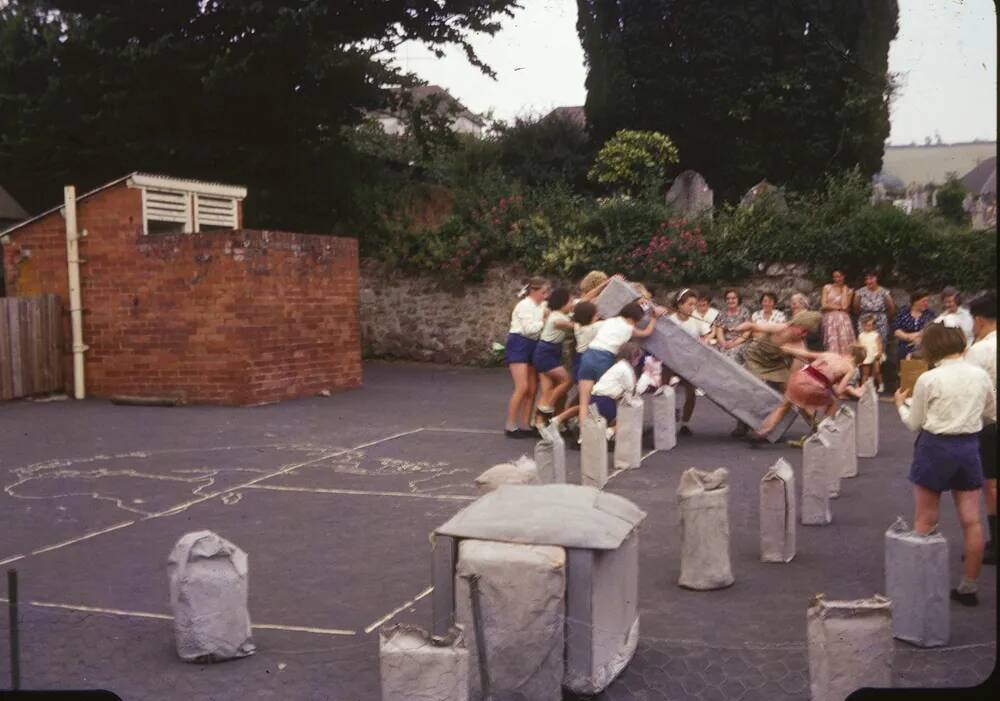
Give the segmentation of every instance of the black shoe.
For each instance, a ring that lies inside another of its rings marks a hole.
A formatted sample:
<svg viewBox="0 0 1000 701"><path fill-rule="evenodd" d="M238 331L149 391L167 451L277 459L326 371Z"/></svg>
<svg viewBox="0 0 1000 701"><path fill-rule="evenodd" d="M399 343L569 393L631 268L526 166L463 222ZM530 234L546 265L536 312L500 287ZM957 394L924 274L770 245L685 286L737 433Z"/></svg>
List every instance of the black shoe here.
<svg viewBox="0 0 1000 701"><path fill-rule="evenodd" d="M531 438L540 439L541 435L536 425L528 429L518 429L523 433L525 438Z"/></svg>
<svg viewBox="0 0 1000 701"><path fill-rule="evenodd" d="M534 436L533 432L518 428L513 430L505 429L504 433L507 438L520 439L529 438Z"/></svg>
<svg viewBox="0 0 1000 701"><path fill-rule="evenodd" d="M678 433L679 436L692 436L693 434L690 428L686 425L682 425L679 430Z"/></svg>
<svg viewBox="0 0 1000 701"><path fill-rule="evenodd" d="M977 593L962 593L955 589L951 589L950 598L962 605L971 607L979 604Z"/></svg>
<svg viewBox="0 0 1000 701"><path fill-rule="evenodd" d="M985 547L982 562L983 564L992 565L996 565L997 554L992 543L988 543Z"/></svg>

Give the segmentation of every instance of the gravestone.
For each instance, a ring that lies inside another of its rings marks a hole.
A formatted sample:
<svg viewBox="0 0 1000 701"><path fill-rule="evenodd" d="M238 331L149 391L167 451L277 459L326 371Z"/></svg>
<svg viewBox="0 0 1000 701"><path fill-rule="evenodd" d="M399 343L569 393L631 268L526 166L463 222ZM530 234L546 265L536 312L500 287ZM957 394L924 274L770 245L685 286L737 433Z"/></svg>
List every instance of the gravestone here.
<svg viewBox="0 0 1000 701"><path fill-rule="evenodd" d="M783 192L777 187L763 179L747 191L741 199L739 206L740 210L756 207L766 207L777 213L783 213L789 211Z"/></svg>
<svg viewBox="0 0 1000 701"><path fill-rule="evenodd" d="M686 170L678 175L674 180L666 195L666 204L671 207L681 216L694 218L703 215L711 216L714 203L714 194L701 174L693 170Z"/></svg>

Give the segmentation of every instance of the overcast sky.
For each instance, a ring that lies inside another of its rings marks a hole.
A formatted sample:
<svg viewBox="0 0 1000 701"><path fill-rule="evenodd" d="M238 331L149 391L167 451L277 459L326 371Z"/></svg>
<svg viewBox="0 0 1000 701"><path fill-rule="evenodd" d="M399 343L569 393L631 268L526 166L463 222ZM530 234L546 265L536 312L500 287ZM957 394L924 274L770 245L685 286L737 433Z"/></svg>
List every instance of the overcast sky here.
<svg viewBox="0 0 1000 701"><path fill-rule="evenodd" d="M900 28L889 54L890 71L899 75L900 91L892 106L890 144L922 143L937 132L946 143L978 139L995 140L997 129L997 51L996 20L993 0L899 0ZM497 72L497 82L489 79L469 64L460 50L449 50L445 58L437 59L421 45L404 44L397 53L399 63L429 82L442 85L474 112L492 112L496 118L508 120L521 114L544 113L559 105L582 105L585 99L583 54L576 32L576 0L521 0L526 9L519 10L494 37L477 38L473 43L480 57Z"/></svg>

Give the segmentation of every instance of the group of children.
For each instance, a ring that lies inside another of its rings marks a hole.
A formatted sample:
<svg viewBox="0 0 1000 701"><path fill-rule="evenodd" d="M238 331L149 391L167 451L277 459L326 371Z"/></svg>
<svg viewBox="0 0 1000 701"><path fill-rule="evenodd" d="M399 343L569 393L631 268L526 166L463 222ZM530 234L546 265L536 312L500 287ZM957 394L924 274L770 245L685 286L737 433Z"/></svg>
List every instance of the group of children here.
<svg viewBox="0 0 1000 701"><path fill-rule="evenodd" d="M593 301L612 279L596 270L581 280L579 295L574 298L567 288L551 289L544 279L534 278L524 287L523 298L514 309L506 347L506 360L515 386L508 406L505 435L512 438L538 437L538 427L550 421L562 429L575 419L581 426L592 404L608 422L613 436L618 404L623 395L657 388L664 377L659 361L645 354L637 342L651 334L659 318L669 312L652 301L652 296L641 284L632 283L640 299L625 305L615 317L599 320ZM776 347L777 353L789 355L804 362L787 384L786 400L759 430L756 437L764 436L795 406L809 414L821 410L829 415L836 407L836 399L858 391L847 384L867 353L859 346L852 347L850 355L808 353L802 343L802 325L795 319L787 324L747 323L747 329L782 338ZM707 343L716 339L716 329L708 297L686 288L676 295L669 319L695 338ZM685 398L680 417L679 435L691 435L689 424L700 391L669 371L668 380L684 389ZM575 341L571 372L562 366L563 345L571 333ZM576 399L559 414L558 409L575 383L578 390ZM818 313L807 312L810 319Z"/></svg>

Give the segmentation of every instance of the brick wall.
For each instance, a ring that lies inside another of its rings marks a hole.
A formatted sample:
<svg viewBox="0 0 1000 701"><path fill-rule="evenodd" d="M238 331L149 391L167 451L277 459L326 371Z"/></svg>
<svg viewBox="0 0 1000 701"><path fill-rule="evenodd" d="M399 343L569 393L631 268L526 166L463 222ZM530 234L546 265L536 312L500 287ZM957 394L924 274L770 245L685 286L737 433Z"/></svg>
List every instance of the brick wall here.
<svg viewBox="0 0 1000 701"><path fill-rule="evenodd" d="M174 396L196 403L257 404L359 386L361 381L357 245L353 239L282 232L244 230L190 234L142 236L140 193L121 185L82 201L78 207L79 227L89 232L81 242L84 342L90 347L85 356L88 395L102 397L115 395ZM13 233L6 249L8 295L54 291L67 300L64 221L56 212Z"/></svg>

